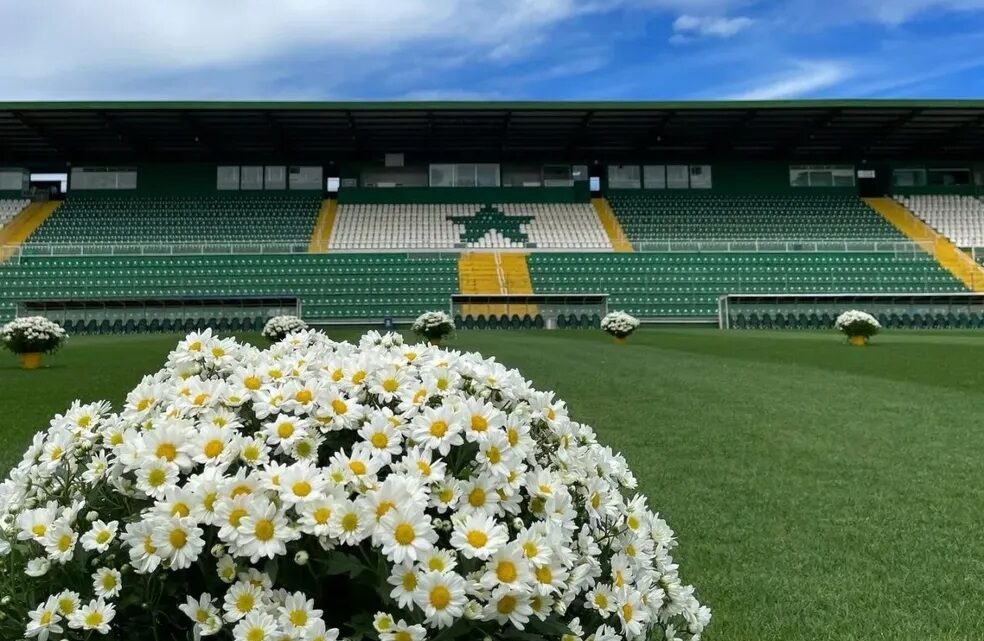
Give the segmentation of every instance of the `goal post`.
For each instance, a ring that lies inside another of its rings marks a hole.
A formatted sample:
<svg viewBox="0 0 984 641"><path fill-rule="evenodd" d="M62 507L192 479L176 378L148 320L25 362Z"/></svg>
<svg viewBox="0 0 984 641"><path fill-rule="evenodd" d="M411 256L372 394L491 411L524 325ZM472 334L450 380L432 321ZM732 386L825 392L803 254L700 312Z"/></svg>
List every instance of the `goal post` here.
<svg viewBox="0 0 984 641"><path fill-rule="evenodd" d="M548 329L597 326L608 311L608 294L514 294L492 295L455 294L450 297L449 311L458 326L471 327L542 327Z"/></svg>
<svg viewBox="0 0 984 641"><path fill-rule="evenodd" d="M732 294L721 296L718 301L718 324L721 329L832 329L836 317L846 310L857 309L873 314L884 327L901 329L960 328L969 329L984 328L984 293L962 293L837 294L789 295L766 295Z"/></svg>

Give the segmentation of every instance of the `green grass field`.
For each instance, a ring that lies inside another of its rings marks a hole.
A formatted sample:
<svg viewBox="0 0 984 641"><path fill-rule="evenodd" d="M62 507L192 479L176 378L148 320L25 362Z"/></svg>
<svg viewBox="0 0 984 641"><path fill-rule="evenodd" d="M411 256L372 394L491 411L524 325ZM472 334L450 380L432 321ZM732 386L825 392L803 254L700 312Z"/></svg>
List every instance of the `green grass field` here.
<svg viewBox="0 0 984 641"><path fill-rule="evenodd" d="M984 639L984 529L981 518L984 497L984 335L960 333L891 333L877 337L869 348L852 348L833 333L721 333L709 330L654 330L637 333L622 347L597 332L460 332L451 347L479 351L518 368L541 389L552 389L572 407L572 417L595 426L602 440L626 455L653 507L663 513L679 536L682 573L715 612L707 641ZM0 470L16 462L33 433L75 399L120 401L142 376L159 368L177 336L75 338L40 371L19 371L12 356L0 353ZM331 332L338 338L355 338L355 331Z"/></svg>

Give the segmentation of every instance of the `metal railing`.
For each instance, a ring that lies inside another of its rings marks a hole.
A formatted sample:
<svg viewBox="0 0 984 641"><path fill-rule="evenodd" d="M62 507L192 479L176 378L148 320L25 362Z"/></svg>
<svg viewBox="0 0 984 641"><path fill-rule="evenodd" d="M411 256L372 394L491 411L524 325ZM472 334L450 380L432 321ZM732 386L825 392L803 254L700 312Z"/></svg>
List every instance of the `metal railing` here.
<svg viewBox="0 0 984 641"><path fill-rule="evenodd" d="M931 239L907 239L892 238L888 239L712 239L651 241L635 243L633 248L641 252L831 252L875 252L900 253L919 252Z"/></svg>
<svg viewBox="0 0 984 641"><path fill-rule="evenodd" d="M27 257L116 256L158 256L304 254L309 252L309 239L273 242L210 242L198 243L176 242L134 243L29 243L18 246L12 245L0 246L0 259ZM635 243L635 251L650 253L689 252L846 252L915 253L933 248L934 239L905 240L895 239L832 239L828 240L806 239L766 239L762 240L720 239L671 240L655 242ZM476 251L494 253L525 252L534 249L543 253L600 253L612 250L600 248L486 248L461 246L444 248L426 247L376 248L333 250L330 253L385 253L411 255L453 255ZM978 249L976 256L984 257L984 249Z"/></svg>

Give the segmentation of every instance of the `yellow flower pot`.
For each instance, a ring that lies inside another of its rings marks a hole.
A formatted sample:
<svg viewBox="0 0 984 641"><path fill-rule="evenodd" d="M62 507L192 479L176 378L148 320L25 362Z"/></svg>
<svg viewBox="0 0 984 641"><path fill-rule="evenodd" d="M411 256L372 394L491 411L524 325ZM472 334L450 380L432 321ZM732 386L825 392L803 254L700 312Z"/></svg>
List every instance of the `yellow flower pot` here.
<svg viewBox="0 0 984 641"><path fill-rule="evenodd" d="M42 360L42 353L33 352L31 353L27 353L19 354L18 357L19 362L22 369L32 370L40 368Z"/></svg>
<svg viewBox="0 0 984 641"><path fill-rule="evenodd" d="M626 337L614 337L614 340L616 344L620 344L621 345L626 343Z"/></svg>
<svg viewBox="0 0 984 641"><path fill-rule="evenodd" d="M848 339L850 343L855 346L864 346L867 344L868 340L865 336L852 336Z"/></svg>

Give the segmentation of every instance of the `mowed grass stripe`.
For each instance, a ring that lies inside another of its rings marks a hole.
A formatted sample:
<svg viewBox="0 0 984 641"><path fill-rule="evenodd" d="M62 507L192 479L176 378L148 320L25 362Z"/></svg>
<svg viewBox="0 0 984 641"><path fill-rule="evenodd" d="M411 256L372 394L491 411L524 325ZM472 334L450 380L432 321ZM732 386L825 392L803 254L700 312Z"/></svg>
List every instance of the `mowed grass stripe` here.
<svg viewBox="0 0 984 641"><path fill-rule="evenodd" d="M984 343L971 334L887 333L867 348L849 348L833 333L724 333L702 330L652 330L635 334L624 347L594 332L461 332L448 346L480 351L518 368L541 389L552 389L572 406L572 416L595 427L601 440L626 455L652 505L665 515L681 541L678 555L684 577L715 610L709 641L781 639L971 639L984 637L984 616L979 603L984 583L980 506L984 504L981 417L984 401L978 364L984 362ZM75 339L40 372L21 372L10 356L0 364L0 429L8 444L1 453L0 467L14 463L34 432L76 397L88 400L107 398L118 404L143 375L157 370L178 336ZM333 337L353 339L358 332L332 330Z"/></svg>

